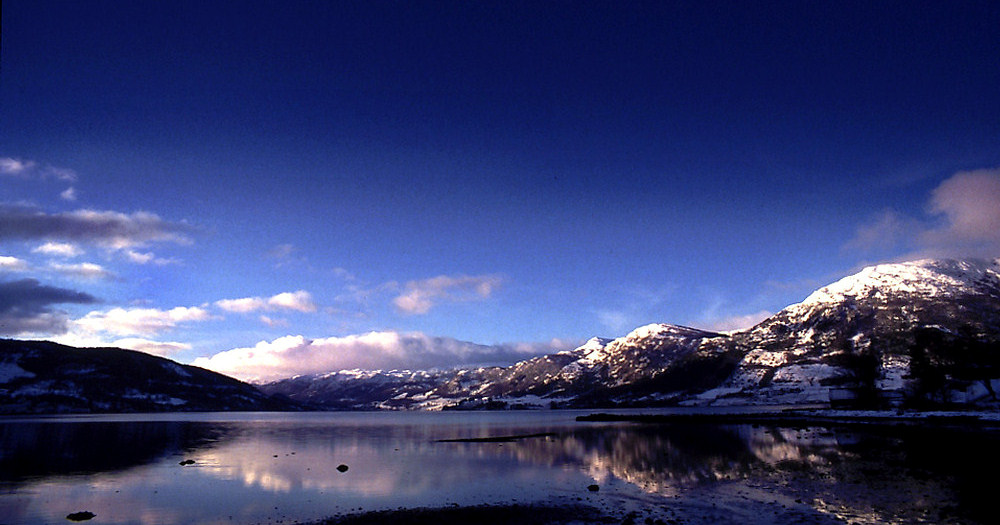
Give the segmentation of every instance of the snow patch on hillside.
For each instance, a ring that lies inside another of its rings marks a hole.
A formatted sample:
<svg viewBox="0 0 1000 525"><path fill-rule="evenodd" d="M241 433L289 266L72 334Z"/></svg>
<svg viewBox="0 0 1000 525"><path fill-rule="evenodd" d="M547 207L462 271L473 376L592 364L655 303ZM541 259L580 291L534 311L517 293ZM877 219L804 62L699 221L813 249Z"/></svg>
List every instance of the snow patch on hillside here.
<svg viewBox="0 0 1000 525"><path fill-rule="evenodd" d="M15 363L9 362L0 362L0 383L6 383L18 378L32 378L36 375L23 369Z"/></svg>

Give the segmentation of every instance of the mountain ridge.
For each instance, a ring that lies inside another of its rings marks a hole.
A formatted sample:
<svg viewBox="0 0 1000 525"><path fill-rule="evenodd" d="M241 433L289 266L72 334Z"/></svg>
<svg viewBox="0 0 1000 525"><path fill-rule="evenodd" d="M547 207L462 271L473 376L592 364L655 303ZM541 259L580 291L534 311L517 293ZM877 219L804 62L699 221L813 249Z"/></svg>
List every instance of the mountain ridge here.
<svg viewBox="0 0 1000 525"><path fill-rule="evenodd" d="M512 365L444 370L343 370L291 378L255 386L204 369L139 352L107 348L80 349L41 341L0 340L0 413L183 411L224 410L288 410L568 408L809 404L862 407L900 407L973 406L1000 409L1000 260L926 260L870 266L821 288L748 329L722 333L665 323L643 325L618 338L592 338L577 348L523 360Z"/></svg>
<svg viewBox="0 0 1000 525"><path fill-rule="evenodd" d="M253 410L298 410L300 405L292 401L265 394L253 386L222 374L141 352L116 348L77 348L46 341L27 341L0 339L0 414L131 412Z"/></svg>
<svg viewBox="0 0 1000 525"><path fill-rule="evenodd" d="M940 404L998 404L995 392L1000 386L1000 260L925 260L875 265L816 290L805 299L744 330L720 333L663 323L642 326L617 339L593 338L577 349L541 356L503 367L427 372L416 381L411 371L378 372L382 391L392 395L383 398L339 395L361 389L360 380L341 376L334 380L299 378L294 385L286 380L260 386L265 391L298 398L297 388L307 388L311 401L327 408L441 409L450 408L649 406L656 405L824 404L858 406L910 406Z"/></svg>

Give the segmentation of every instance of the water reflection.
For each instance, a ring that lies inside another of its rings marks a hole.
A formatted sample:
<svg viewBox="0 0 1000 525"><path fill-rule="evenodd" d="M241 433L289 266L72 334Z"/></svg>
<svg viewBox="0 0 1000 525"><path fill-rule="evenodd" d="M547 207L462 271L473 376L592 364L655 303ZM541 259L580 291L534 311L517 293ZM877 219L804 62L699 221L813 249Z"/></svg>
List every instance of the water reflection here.
<svg viewBox="0 0 1000 525"><path fill-rule="evenodd" d="M865 523L988 522L992 489L979 478L1000 465L994 451L1000 443L997 431L873 426L844 428L687 424L653 425L575 423L565 415L542 414L502 415L325 415L271 416L262 420L90 421L0 422L0 522L29 524L61 521L70 511L91 510L103 523L255 523L269 520L308 520L363 509L588 498L592 501L640 501L647 506L669 501L671 505L721 502L752 516L760 508L793 507L801 515ZM438 440L546 432L552 435L498 442L442 442ZM588 495L583 488L596 481L603 487L598 495ZM195 460L192 466L179 466L180 459ZM348 464L348 472L336 471L339 464Z"/></svg>
<svg viewBox="0 0 1000 525"><path fill-rule="evenodd" d="M54 476L84 475L117 471L154 462L164 457L204 447L223 438L227 430L225 426L188 422L114 422L96 421L67 424L28 421L10 424L0 424L0 483L9 483Z"/></svg>

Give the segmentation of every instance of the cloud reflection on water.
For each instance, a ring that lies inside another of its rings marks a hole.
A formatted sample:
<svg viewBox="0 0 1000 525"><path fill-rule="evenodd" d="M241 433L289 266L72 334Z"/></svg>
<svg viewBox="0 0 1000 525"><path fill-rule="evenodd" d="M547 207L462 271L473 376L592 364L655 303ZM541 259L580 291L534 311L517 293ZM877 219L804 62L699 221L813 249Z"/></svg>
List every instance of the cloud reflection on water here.
<svg viewBox="0 0 1000 525"><path fill-rule="evenodd" d="M360 425L358 417L331 415L312 421L144 422L0 423L0 522L41 523L87 507L113 523L161 523L259 521L264 517L314 519L362 507L366 509L579 498L589 482L602 485L601 498L634 492L643 501L724 501L735 507L798 502L807 512L865 523L939 519L958 513L972 521L989 507L990 498L971 480L979 468L997 468L997 460L983 460L978 451L994 450L999 440L995 432L973 433L944 429L932 431L882 428L796 428L742 425L620 425L550 424L543 416L528 414L509 427L438 415L394 424L388 415ZM548 436L519 439L512 442L437 442L441 439L552 431ZM178 466L179 459L195 459L193 466ZM59 501L57 508L43 509L43 502ZM342 474L335 469L342 462L351 468Z"/></svg>

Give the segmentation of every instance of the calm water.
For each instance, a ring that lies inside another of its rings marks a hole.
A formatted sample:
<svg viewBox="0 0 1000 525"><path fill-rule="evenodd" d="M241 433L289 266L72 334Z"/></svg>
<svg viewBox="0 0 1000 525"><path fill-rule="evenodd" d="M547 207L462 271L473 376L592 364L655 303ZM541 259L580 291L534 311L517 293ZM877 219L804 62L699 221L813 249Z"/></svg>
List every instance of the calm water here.
<svg viewBox="0 0 1000 525"><path fill-rule="evenodd" d="M66 523L68 513L88 510L97 516L87 523L144 524L230 523L293 523L367 510L509 502L585 503L614 514L636 509L658 518L730 523L835 523L992 522L995 494L992 479L1000 465L1000 436L996 430L977 428L858 426L847 427L683 424L653 425L576 423L577 411L425 413L194 414L0 418L0 524ZM507 442L442 442L438 440L533 434L551 433ZM591 483L600 485L599 493L586 490Z"/></svg>

